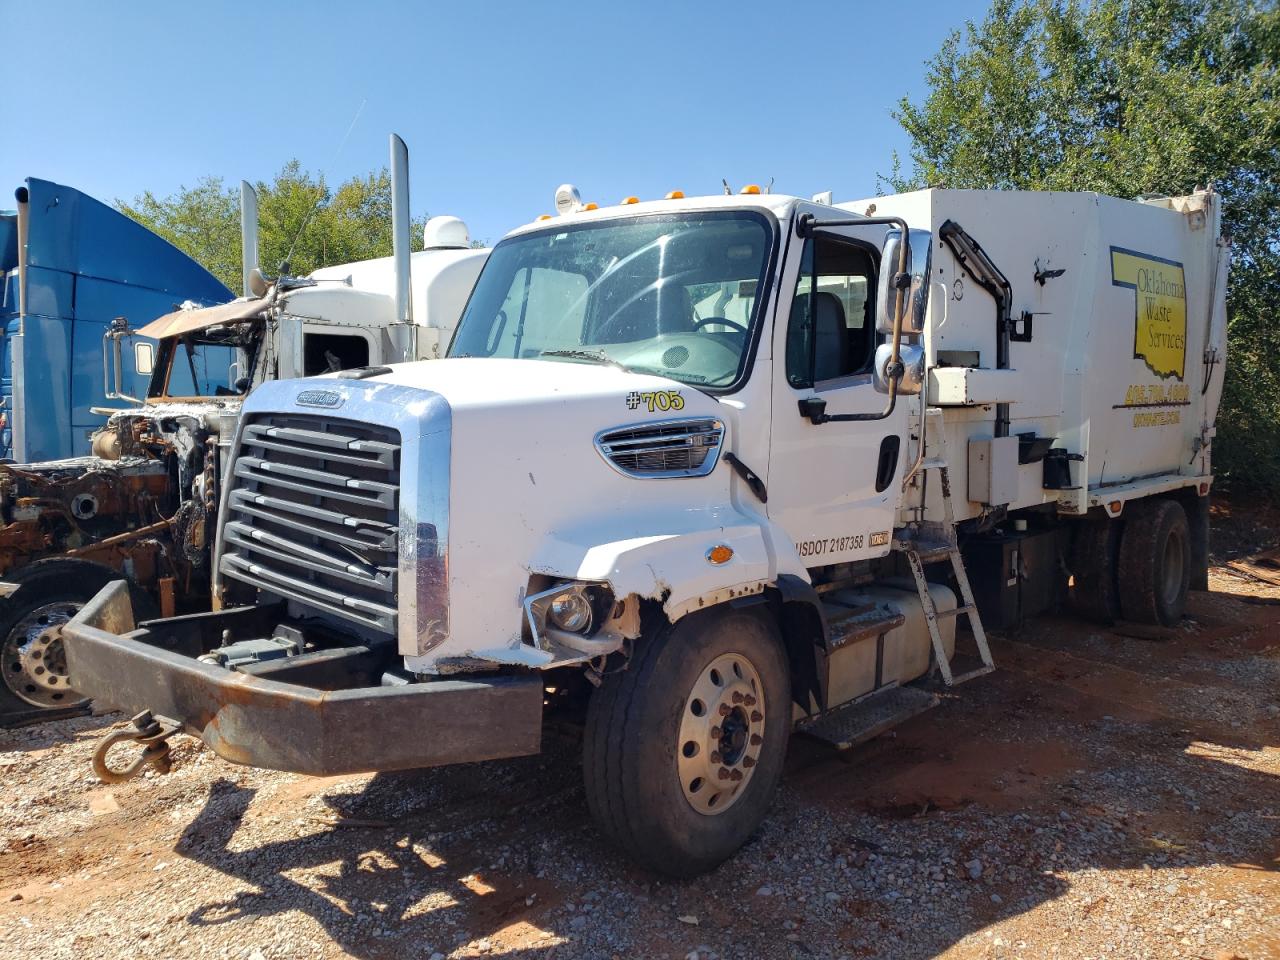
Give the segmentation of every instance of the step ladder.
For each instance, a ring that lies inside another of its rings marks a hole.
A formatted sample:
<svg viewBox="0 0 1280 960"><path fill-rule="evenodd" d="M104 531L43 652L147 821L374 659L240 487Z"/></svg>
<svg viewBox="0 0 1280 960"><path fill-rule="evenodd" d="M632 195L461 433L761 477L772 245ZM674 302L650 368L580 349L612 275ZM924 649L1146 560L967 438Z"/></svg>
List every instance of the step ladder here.
<svg viewBox="0 0 1280 960"><path fill-rule="evenodd" d="M803 722L796 726L799 732L829 744L839 750L846 750L875 737L940 703L939 697L932 692L915 686L898 686L896 682Z"/></svg>
<svg viewBox="0 0 1280 960"><path fill-rule="evenodd" d="M801 721L797 726L798 731L841 750L848 749L876 736L940 703L940 699L934 692L915 686L901 686L895 680L879 686L854 700ZM865 640L877 639L906 623L905 616L888 607L860 598L857 589L841 586L823 592L823 614L828 625L828 651L834 651ZM881 683L879 663L881 653L878 649L876 682Z"/></svg>
<svg viewBox="0 0 1280 960"><path fill-rule="evenodd" d="M893 550L906 554L925 615L938 669L945 685L951 687L990 673L995 667L957 541L953 505L947 464L944 458L936 457L922 460L918 472L937 471L941 483L944 517L943 524L917 524L917 530L902 528L894 531ZM978 667L958 675L953 675L938 627L939 619L966 616L974 637L981 663ZM925 566L949 560L961 594L961 604L953 610L939 612L934 603L925 574Z"/></svg>

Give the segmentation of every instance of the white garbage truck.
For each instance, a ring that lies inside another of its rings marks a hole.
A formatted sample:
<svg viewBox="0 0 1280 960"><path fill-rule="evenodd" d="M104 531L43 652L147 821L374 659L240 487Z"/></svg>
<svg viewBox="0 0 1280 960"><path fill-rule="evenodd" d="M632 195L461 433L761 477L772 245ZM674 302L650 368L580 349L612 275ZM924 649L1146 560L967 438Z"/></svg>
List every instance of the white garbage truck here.
<svg viewBox="0 0 1280 960"><path fill-rule="evenodd" d="M537 753L549 715L581 719L586 800L604 835L655 871L692 876L729 858L765 817L795 731L847 747L937 703L937 691L994 668L986 634L1072 599L1088 616L1176 624L1191 585L1204 582L1213 425L1223 378L1226 257L1215 193L1132 202L1093 194L929 190L838 205L760 192L589 205L568 185L557 192L557 212L512 232L492 250L443 361L263 386L245 401L218 520L214 613L137 623L122 583L105 587L66 629L68 661L92 695L139 714L101 743L94 766L108 780L167 764L167 737L186 731L232 762L316 774L413 768ZM142 748L126 767L107 755L122 740Z"/></svg>

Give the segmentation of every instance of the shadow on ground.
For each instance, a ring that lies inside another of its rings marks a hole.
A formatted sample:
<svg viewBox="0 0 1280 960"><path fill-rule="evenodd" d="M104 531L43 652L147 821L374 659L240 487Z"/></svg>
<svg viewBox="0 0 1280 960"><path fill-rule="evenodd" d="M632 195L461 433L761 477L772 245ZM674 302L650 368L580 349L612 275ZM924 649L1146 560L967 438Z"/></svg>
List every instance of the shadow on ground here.
<svg viewBox="0 0 1280 960"><path fill-rule="evenodd" d="M927 957L994 923L1034 911L1069 892L1074 876L1100 870L1170 875L1218 864L1276 876L1280 777L1248 767L1241 757L1280 743L1280 718L1273 709L1280 667L1272 649L1280 610L1220 593L1194 597L1195 625L1163 641L1142 641L1051 617L994 642L1000 669L889 736L839 756L799 738L793 742L783 794L764 829L733 861L698 881L668 884L638 870L603 845L586 815L576 754L565 748L542 758L373 777L357 793L319 792L323 815L337 822L326 831L240 846L236 839L255 793L222 779L177 844L179 854L240 880L248 888L226 902L202 906L187 918L193 928L300 911L314 918L341 951L360 958L490 952L511 957L683 956L702 945L705 955L756 957L860 956ZM964 875L971 856L992 864L980 881ZM761 886L777 888L775 897L757 896Z"/></svg>

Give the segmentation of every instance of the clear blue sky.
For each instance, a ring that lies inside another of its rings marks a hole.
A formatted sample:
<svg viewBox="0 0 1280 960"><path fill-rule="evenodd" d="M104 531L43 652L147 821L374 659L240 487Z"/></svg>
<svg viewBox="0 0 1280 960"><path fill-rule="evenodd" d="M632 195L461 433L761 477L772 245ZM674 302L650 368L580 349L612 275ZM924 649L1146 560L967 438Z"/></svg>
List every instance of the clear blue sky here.
<svg viewBox="0 0 1280 960"><path fill-rule="evenodd" d="M907 141L889 113L900 96L920 96L924 62L950 30L986 13L987 0L917 0L909 4L796 0L765 2L525 2L383 3L70 3L53 0L0 0L0 76L4 99L0 129L0 207L12 207L11 192L28 175L64 182L106 201L151 190L163 196L208 174L227 181L267 179L292 157L336 183L387 163L387 132L398 131L410 146L413 209L463 216L475 237L495 241L511 227L552 209L553 188L566 181L579 185L585 198L611 204L629 193L652 198L676 187L691 195L719 191L722 176L736 186L776 178L775 191L805 195L832 188L838 199L869 195ZM337 149L363 100L365 106L340 155Z"/></svg>

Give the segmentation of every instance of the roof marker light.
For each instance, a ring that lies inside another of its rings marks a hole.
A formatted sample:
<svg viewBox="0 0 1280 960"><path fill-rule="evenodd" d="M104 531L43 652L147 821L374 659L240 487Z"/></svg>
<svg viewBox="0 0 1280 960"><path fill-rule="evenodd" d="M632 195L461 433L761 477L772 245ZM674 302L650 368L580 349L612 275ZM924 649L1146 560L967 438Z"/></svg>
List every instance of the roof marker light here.
<svg viewBox="0 0 1280 960"><path fill-rule="evenodd" d="M543 221L547 220L552 219L552 215L548 214L543 214L535 218L539 221Z"/></svg>
<svg viewBox="0 0 1280 960"><path fill-rule="evenodd" d="M681 199L685 198L684 192L680 190L672 190L666 194L665 199L670 200Z"/></svg>
<svg viewBox="0 0 1280 960"><path fill-rule="evenodd" d="M598 204L594 202L588 202L584 204L582 209L585 211L598 210Z"/></svg>
<svg viewBox="0 0 1280 960"><path fill-rule="evenodd" d="M620 202L621 205L626 205L635 204L639 202L639 198L636 196L630 196L623 198Z"/></svg>
<svg viewBox="0 0 1280 960"><path fill-rule="evenodd" d="M757 195L761 193L761 188L755 184L748 184L743 187L740 193L746 195Z"/></svg>

